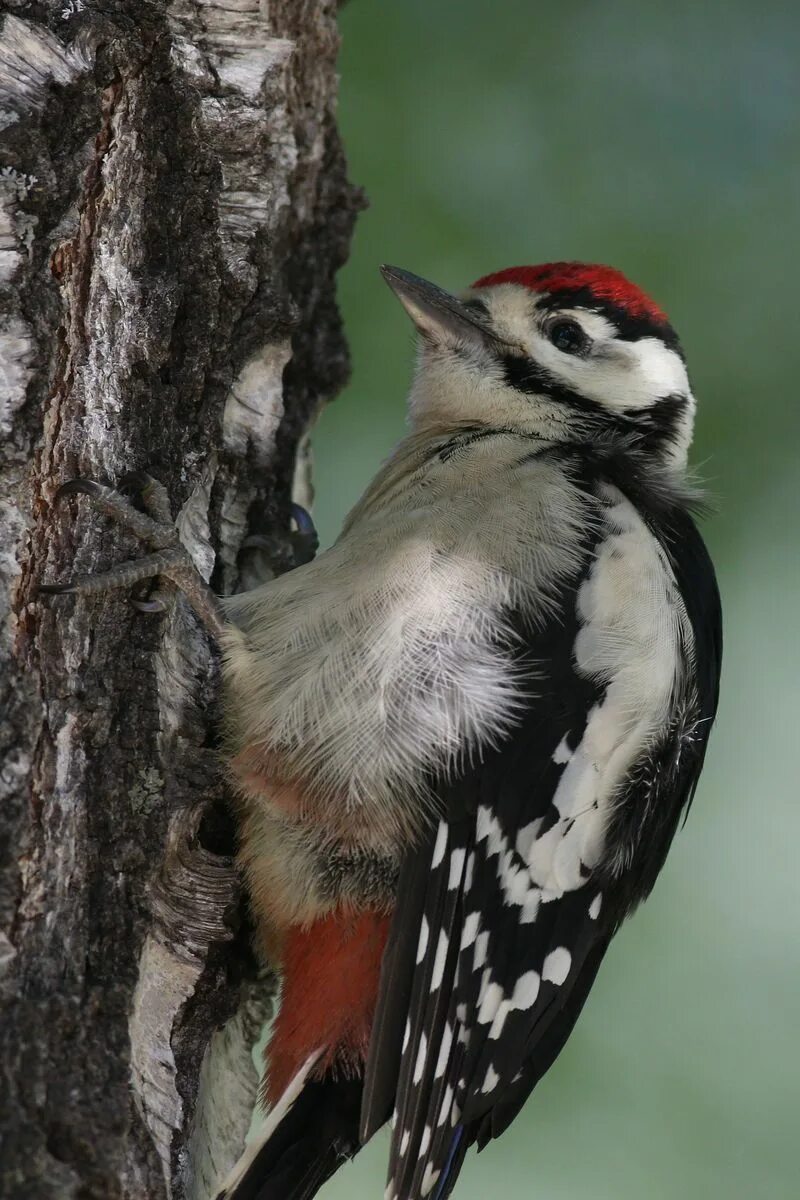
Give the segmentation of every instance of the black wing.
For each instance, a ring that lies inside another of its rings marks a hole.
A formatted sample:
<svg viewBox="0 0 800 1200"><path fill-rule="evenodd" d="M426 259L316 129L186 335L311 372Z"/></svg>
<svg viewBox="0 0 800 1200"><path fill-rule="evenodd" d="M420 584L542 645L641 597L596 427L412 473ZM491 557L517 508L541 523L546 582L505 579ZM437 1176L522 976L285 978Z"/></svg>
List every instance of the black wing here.
<svg viewBox="0 0 800 1200"><path fill-rule="evenodd" d="M591 829L590 811L566 820L553 801L568 768L580 754L589 719L603 700L605 686L576 672L573 654L577 629L575 597L578 584L544 630L522 629L521 661L537 677L536 698L511 736L439 791L446 816L405 863L382 979L363 1099L361 1137L364 1142L395 1111L387 1198L442 1200L450 1193L468 1145L495 1137L514 1119L529 1093L560 1052L582 1008L610 939L624 916L650 890L697 781L716 704L721 647L719 604L712 567L691 519L683 516L660 536L692 626L694 647L687 646L683 693L674 699L673 718L656 744L648 744L615 797L613 820L605 826L602 860L594 861L580 821ZM549 888L554 863L569 885Z"/></svg>

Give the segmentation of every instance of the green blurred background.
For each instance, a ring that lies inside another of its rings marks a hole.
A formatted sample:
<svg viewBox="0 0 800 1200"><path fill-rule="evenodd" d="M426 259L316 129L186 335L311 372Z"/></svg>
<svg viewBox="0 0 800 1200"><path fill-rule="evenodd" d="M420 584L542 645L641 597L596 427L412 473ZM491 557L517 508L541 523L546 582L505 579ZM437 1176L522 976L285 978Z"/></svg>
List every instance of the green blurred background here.
<svg viewBox="0 0 800 1200"><path fill-rule="evenodd" d="M404 0L397 4L354 0L343 8L340 118L354 179L366 187L372 206L360 219L339 290L355 363L351 387L322 416L315 439L318 525L325 543L334 539L346 511L402 431L413 343L407 320L376 271L387 260L457 290L492 268L564 258L608 262L621 268L665 306L683 338L700 406L695 454L718 508L704 528L718 568L725 610L727 649L720 718L695 806L651 900L618 937L570 1044L510 1132L466 1165L457 1195L463 1200L502 1194L510 1200L786 1200L800 1196L800 863L800 798L797 785L798 701L798 373L797 271L800 260L800 9L793 3L535 3L530 0ZM373 1200L383 1194L386 1141L380 1138L322 1192L324 1200Z"/></svg>

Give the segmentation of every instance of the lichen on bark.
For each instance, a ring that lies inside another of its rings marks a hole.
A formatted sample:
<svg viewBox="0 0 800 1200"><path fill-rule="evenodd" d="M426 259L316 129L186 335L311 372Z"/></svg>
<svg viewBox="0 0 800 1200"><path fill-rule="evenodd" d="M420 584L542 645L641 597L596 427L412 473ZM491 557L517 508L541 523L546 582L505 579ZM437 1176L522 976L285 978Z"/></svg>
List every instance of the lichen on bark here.
<svg viewBox="0 0 800 1200"><path fill-rule="evenodd" d="M0 647L0 980L3 1014L0 1024L0 1195L11 1197L204 1197L240 1150L256 1081L248 1046L269 1007L269 991L248 950L247 918L233 864L234 833L217 752L215 714L218 663L206 636L180 598L164 620L141 617L121 594L97 599L37 598L36 583L102 568L141 549L79 501L53 506L56 486L79 473L114 484L131 471L147 470L167 484L185 544L218 591L236 591L260 572L256 552L241 547L249 532L265 532L277 549L277 569L289 564L288 508L299 446L318 407L341 387L349 366L335 301L334 276L346 256L359 194L348 184L335 118L336 4L322 0L216 3L59 2L11 5L0 28L0 601L3 619Z"/></svg>

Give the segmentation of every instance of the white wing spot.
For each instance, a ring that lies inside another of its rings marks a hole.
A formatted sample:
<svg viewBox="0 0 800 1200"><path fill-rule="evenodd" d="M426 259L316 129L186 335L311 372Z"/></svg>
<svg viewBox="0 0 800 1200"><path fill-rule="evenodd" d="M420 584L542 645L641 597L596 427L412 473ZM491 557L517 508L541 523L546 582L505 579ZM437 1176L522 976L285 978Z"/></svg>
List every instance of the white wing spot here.
<svg viewBox="0 0 800 1200"><path fill-rule="evenodd" d="M485 1094L491 1092L496 1086L499 1081L499 1077L498 1075L490 1064L487 1070L485 1078L481 1090Z"/></svg>
<svg viewBox="0 0 800 1200"><path fill-rule="evenodd" d="M435 1070L435 1078L439 1078L443 1076L448 1062L452 1043L452 1036L453 1032L452 1027L448 1021L445 1025Z"/></svg>
<svg viewBox="0 0 800 1200"><path fill-rule="evenodd" d="M432 993L440 987L442 982L448 949L448 939L444 930L440 930L433 970L430 989Z"/></svg>
<svg viewBox="0 0 800 1200"><path fill-rule="evenodd" d="M493 1020L497 1012L499 1006L504 997L504 993L503 989L499 984L492 982L487 988L480 1006L477 1019L479 1024L487 1024Z"/></svg>
<svg viewBox="0 0 800 1200"><path fill-rule="evenodd" d="M497 1040L501 1035L505 1022L507 1016L513 1006L512 1001L505 999L499 1006L492 1023L490 1031L488 1036L490 1040Z"/></svg>
<svg viewBox="0 0 800 1200"><path fill-rule="evenodd" d="M440 1171L433 1169L432 1164L428 1163L425 1170L421 1184L421 1196L424 1197L430 1194L439 1179Z"/></svg>
<svg viewBox="0 0 800 1200"><path fill-rule="evenodd" d="M571 966L571 954L565 947L558 947L545 957L542 973L542 979L558 985L563 984L567 977Z"/></svg>
<svg viewBox="0 0 800 1200"><path fill-rule="evenodd" d="M452 1086L448 1085L445 1091L437 1122L440 1127L446 1124L453 1102L454 1095Z"/></svg>
<svg viewBox="0 0 800 1200"><path fill-rule="evenodd" d="M529 864L532 849L540 828L543 822L543 818L537 818L520 829L516 838L516 848L520 856L525 862Z"/></svg>
<svg viewBox="0 0 800 1200"><path fill-rule="evenodd" d="M410 1036L410 1019L407 1019L405 1026L404 1036L402 1048L403 1053L406 1051L408 1044Z"/></svg>
<svg viewBox="0 0 800 1200"><path fill-rule="evenodd" d="M477 935L480 924L480 912L472 912L465 918L460 946L462 951L472 945Z"/></svg>
<svg viewBox="0 0 800 1200"><path fill-rule="evenodd" d="M524 905L530 890L528 871L505 864L500 877L501 884L504 888L505 903L520 906Z"/></svg>
<svg viewBox="0 0 800 1200"><path fill-rule="evenodd" d="M421 1081L424 1069L427 1051L427 1040L424 1032L421 1036L419 1048L413 1076L413 1082L418 1083Z"/></svg>
<svg viewBox="0 0 800 1200"><path fill-rule="evenodd" d="M450 859L450 871L448 883L448 890L456 889L461 881L463 873L466 853L465 848L458 848L452 851Z"/></svg>
<svg viewBox="0 0 800 1200"><path fill-rule="evenodd" d="M523 902L519 918L520 924L531 924L536 921L541 901L541 891L537 888L530 888Z"/></svg>
<svg viewBox="0 0 800 1200"><path fill-rule="evenodd" d="M437 832L437 836L431 862L431 868L434 869L440 865L443 859L448 837L448 827L446 822L440 822Z"/></svg>
<svg viewBox="0 0 800 1200"><path fill-rule="evenodd" d="M502 1032L508 1014L513 1011L526 1010L532 1008L536 1001L540 987L540 978L537 972L529 971L520 976L516 983L513 993L509 999L504 999L497 1009L494 1017L489 1035L490 1039L498 1039Z"/></svg>
<svg viewBox="0 0 800 1200"><path fill-rule="evenodd" d="M423 916L421 921L420 932L416 962L420 964L423 960L426 954L429 936L429 927L427 919Z"/></svg>
<svg viewBox="0 0 800 1200"><path fill-rule="evenodd" d="M512 997L512 1004L515 1009L523 1010L532 1007L536 1000L540 989L540 978L538 973L534 971L529 971L520 976L516 983Z"/></svg>
<svg viewBox="0 0 800 1200"><path fill-rule="evenodd" d="M489 934L487 930L477 936L475 943L473 965L473 970L477 970L484 966L488 952Z"/></svg>
<svg viewBox="0 0 800 1200"><path fill-rule="evenodd" d="M430 1146L431 1132L430 1126L426 1125L424 1128L419 1147L419 1155L424 1156L427 1152Z"/></svg>
<svg viewBox="0 0 800 1200"><path fill-rule="evenodd" d="M404 1156L407 1152L410 1140L410 1133L407 1129L402 1135L400 1145L399 1152L401 1156Z"/></svg>
<svg viewBox="0 0 800 1200"><path fill-rule="evenodd" d="M592 901L588 910L589 917L593 920L597 919L601 910L602 900L602 893L598 893Z"/></svg>

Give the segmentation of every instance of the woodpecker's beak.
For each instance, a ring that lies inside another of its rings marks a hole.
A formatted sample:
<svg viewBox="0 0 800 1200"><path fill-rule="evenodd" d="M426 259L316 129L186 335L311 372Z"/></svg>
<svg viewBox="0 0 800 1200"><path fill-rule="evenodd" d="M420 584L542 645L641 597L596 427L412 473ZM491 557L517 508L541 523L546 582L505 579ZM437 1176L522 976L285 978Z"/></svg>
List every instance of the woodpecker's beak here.
<svg viewBox="0 0 800 1200"><path fill-rule="evenodd" d="M465 303L431 283L407 271L392 266L384 265L380 268L383 276L400 301L422 336L433 343L446 344L468 341L487 346L497 341L481 314L469 308Z"/></svg>

